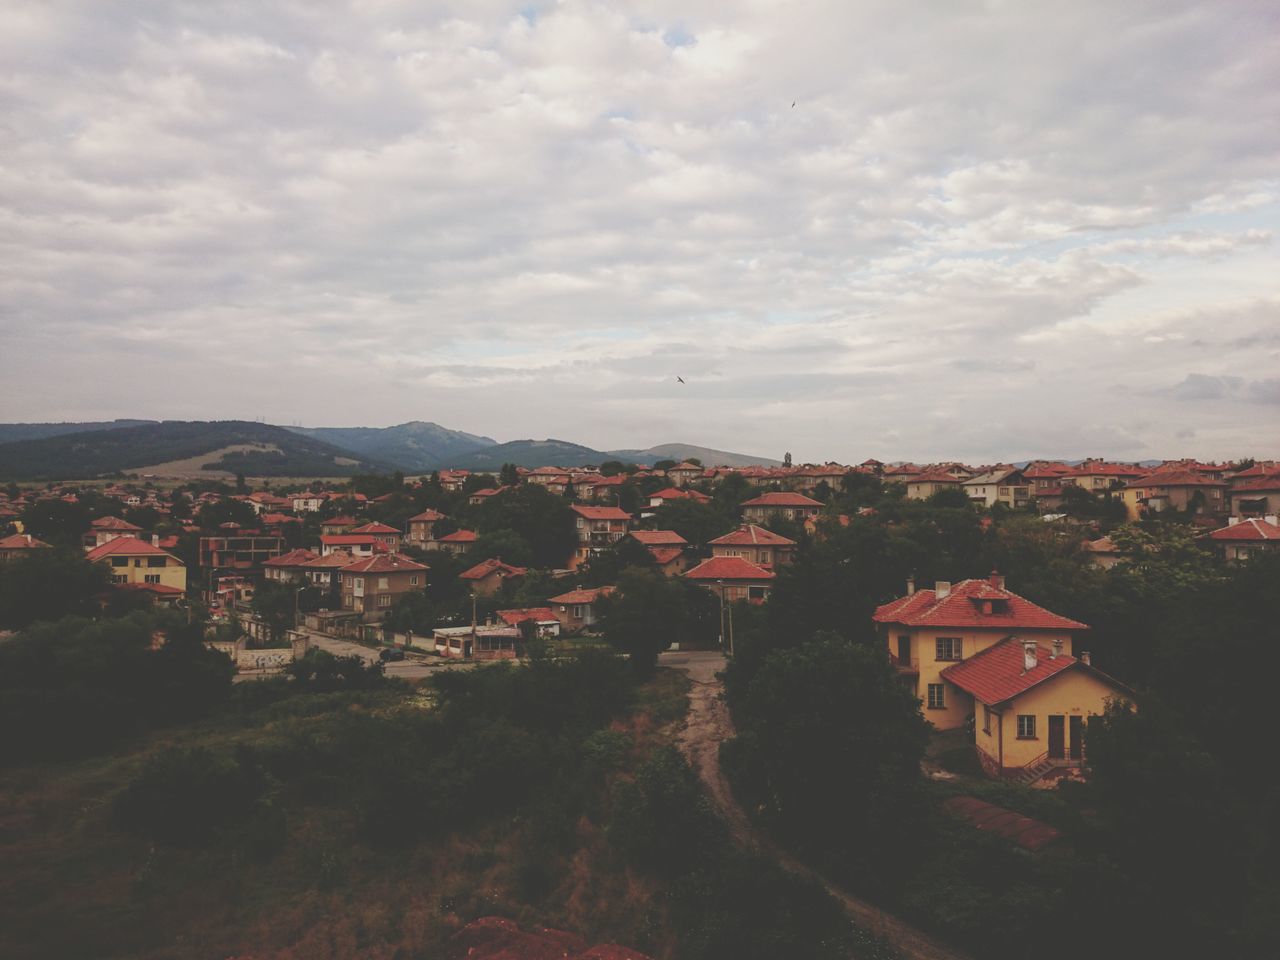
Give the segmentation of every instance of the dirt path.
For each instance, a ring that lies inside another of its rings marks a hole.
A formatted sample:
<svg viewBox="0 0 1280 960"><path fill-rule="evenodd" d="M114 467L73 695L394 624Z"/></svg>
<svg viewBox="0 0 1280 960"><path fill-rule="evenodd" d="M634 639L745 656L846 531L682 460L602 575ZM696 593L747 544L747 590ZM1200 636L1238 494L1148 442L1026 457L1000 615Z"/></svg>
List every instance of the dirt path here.
<svg viewBox="0 0 1280 960"><path fill-rule="evenodd" d="M817 882L844 907L845 911L857 924L891 945L909 960L970 960L966 955L944 944L900 919L856 897L826 879L758 831L734 798L727 779L719 763L719 744L735 734L717 675L725 666L725 658L716 652L664 653L659 660L665 666L683 670L692 682L687 723L679 738L680 748L704 785L736 842L769 856L789 871Z"/></svg>

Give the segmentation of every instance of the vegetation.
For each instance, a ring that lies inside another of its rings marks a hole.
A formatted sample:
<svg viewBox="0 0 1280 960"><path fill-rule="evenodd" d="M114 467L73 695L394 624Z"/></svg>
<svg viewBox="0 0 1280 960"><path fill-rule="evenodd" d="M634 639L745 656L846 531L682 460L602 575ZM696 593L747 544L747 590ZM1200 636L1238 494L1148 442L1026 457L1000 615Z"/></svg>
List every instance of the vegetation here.
<svg viewBox="0 0 1280 960"><path fill-rule="evenodd" d="M23 629L38 621L56 620L69 616L90 616L101 612L104 594L110 590L110 576L107 567L86 560L83 553L50 549L33 551L31 556L0 562L0 629Z"/></svg>

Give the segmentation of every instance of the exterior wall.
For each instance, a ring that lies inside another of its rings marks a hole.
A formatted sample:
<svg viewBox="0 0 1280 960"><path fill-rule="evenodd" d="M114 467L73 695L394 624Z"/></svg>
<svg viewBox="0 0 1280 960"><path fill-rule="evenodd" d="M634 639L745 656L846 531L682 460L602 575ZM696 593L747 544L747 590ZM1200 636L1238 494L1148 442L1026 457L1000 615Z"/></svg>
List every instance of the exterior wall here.
<svg viewBox="0 0 1280 960"><path fill-rule="evenodd" d="M1231 514L1236 516L1255 517L1280 513L1280 490L1270 491L1232 491L1230 495Z"/></svg>
<svg viewBox="0 0 1280 960"><path fill-rule="evenodd" d="M472 591L478 596L491 596L497 593L509 578L499 576L495 573L491 573L480 579L466 581Z"/></svg>
<svg viewBox="0 0 1280 960"><path fill-rule="evenodd" d="M1006 706L1000 719L1003 730L1003 767L1005 773L1014 773L1042 757L1048 750L1049 715L1090 717L1104 713L1107 699L1119 696L1119 692L1095 677L1079 669L1072 669L1035 687ZM1017 739L1017 718L1020 714L1036 716L1036 737L1032 739ZM981 706L975 726L975 738L982 739ZM1069 750L1069 720L1064 720L1064 740Z"/></svg>
<svg viewBox="0 0 1280 960"><path fill-rule="evenodd" d="M185 591L187 584L187 572L185 566L175 558L167 556L158 557L150 556L105 557L101 562L109 567L113 583L157 583ZM152 562L163 565L151 566Z"/></svg>
<svg viewBox="0 0 1280 960"><path fill-rule="evenodd" d="M809 516L816 516L821 508L817 506L810 507L804 506L746 506L744 510L744 519L749 522L764 524L774 519L781 519L800 522Z"/></svg>
<svg viewBox="0 0 1280 960"><path fill-rule="evenodd" d="M967 659L992 646L1012 633L1027 639L1035 639L1042 647L1051 648L1053 639L1062 639L1064 653L1073 654L1071 633L1067 631L1049 631L1001 628L980 630L973 628L906 628L899 625L887 624L887 645L891 655L898 663L898 637L911 636L911 666L919 670L914 691L921 702L924 716L940 731L962 727L974 710L973 698L949 684L939 674L958 660L936 660L938 638L960 638L962 659ZM944 688L944 707L928 707L928 688L930 684L942 684Z"/></svg>
<svg viewBox="0 0 1280 960"><path fill-rule="evenodd" d="M790 546L758 545L712 545L712 557L740 557L756 564L783 565L791 562L793 552L795 548Z"/></svg>
<svg viewBox="0 0 1280 960"><path fill-rule="evenodd" d="M380 619L391 607L401 594L422 589L426 584L426 571L397 571L384 573L341 573L342 609L362 614L364 619Z"/></svg>

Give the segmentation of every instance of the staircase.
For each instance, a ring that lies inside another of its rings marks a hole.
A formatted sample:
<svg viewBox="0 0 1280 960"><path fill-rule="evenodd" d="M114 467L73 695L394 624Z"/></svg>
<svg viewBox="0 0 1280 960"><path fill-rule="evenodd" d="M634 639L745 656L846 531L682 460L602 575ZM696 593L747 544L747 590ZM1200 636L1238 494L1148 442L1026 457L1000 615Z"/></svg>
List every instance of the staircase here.
<svg viewBox="0 0 1280 960"><path fill-rule="evenodd" d="M1051 770L1064 767L1079 766L1081 761L1068 758L1051 758L1045 753L1026 766L1016 775L1015 780L1024 785L1029 785L1035 783Z"/></svg>

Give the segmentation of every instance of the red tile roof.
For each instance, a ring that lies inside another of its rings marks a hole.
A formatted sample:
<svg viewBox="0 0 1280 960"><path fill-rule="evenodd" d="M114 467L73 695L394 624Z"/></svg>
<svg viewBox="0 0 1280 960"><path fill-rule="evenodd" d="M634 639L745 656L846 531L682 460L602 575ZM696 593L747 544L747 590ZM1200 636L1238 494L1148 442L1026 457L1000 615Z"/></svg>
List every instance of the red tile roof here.
<svg viewBox="0 0 1280 960"><path fill-rule="evenodd" d="M459 578L467 580L481 580L495 573L504 578L524 576L527 572L527 568L516 567L505 563L495 557L481 562L467 570L460 573Z"/></svg>
<svg viewBox="0 0 1280 960"><path fill-rule="evenodd" d="M1280 527L1263 519L1254 518L1241 521L1213 531L1209 535L1211 539L1224 542L1235 541L1280 541ZM0 541L2 547L4 541Z"/></svg>
<svg viewBox="0 0 1280 960"><path fill-rule="evenodd" d="M575 505L571 508L582 517L591 520L615 520L628 521L632 520L632 515L615 506L603 506Z"/></svg>
<svg viewBox="0 0 1280 960"><path fill-rule="evenodd" d="M647 546L678 546L687 545L688 541L676 532L669 530L637 530L629 532L629 536Z"/></svg>
<svg viewBox="0 0 1280 960"><path fill-rule="evenodd" d="M472 530L461 529L450 534L438 538L438 542L457 543L466 543L475 542L478 538L478 534Z"/></svg>
<svg viewBox="0 0 1280 960"><path fill-rule="evenodd" d="M951 813L969 822L977 829L994 833L1034 853L1061 836L1060 831L1039 821L969 796L955 796L943 801L942 806Z"/></svg>
<svg viewBox="0 0 1280 960"><path fill-rule="evenodd" d="M92 562L106 557L123 555L132 556L172 556L154 546L150 542L135 537L127 536L116 538L88 552L85 557Z"/></svg>
<svg viewBox="0 0 1280 960"><path fill-rule="evenodd" d="M90 525L94 531L140 531L142 528L117 517L107 516L92 521Z"/></svg>
<svg viewBox="0 0 1280 960"><path fill-rule="evenodd" d="M306 561L303 565L307 569L329 569L340 568L350 564L354 559L353 555L345 551L335 550L328 554Z"/></svg>
<svg viewBox="0 0 1280 960"><path fill-rule="evenodd" d="M950 483L959 485L963 482L963 478L954 475L941 470L934 470L921 473L908 477L906 483Z"/></svg>
<svg viewBox="0 0 1280 960"><path fill-rule="evenodd" d="M1227 483L1211 479L1191 470L1180 469L1159 471L1135 478L1128 481L1128 486L1133 487L1150 486L1154 487L1171 486L1216 486L1225 487Z"/></svg>
<svg viewBox="0 0 1280 960"><path fill-rule="evenodd" d="M50 544L44 542L28 534L14 534L0 539L0 550L11 550L32 549L51 548Z"/></svg>
<svg viewBox="0 0 1280 960"><path fill-rule="evenodd" d="M422 512L409 518L409 522L422 521L438 521L446 518L446 515L432 508L428 508Z"/></svg>
<svg viewBox="0 0 1280 960"><path fill-rule="evenodd" d="M1065 653L1052 657L1050 648L1037 644L1037 664L1030 670L1025 669L1023 641L1011 636L969 658L944 669L940 675L950 683L988 705L997 705L1015 698L1030 689L1072 668L1083 670L1120 690L1128 692L1124 685L1098 670Z"/></svg>
<svg viewBox="0 0 1280 960"><path fill-rule="evenodd" d="M792 506L821 507L822 503L799 493L787 492L770 492L744 502L742 506Z"/></svg>
<svg viewBox="0 0 1280 960"><path fill-rule="evenodd" d="M375 521L357 527L351 528L347 533L354 534L400 534L402 531L383 523Z"/></svg>
<svg viewBox="0 0 1280 960"><path fill-rule="evenodd" d="M594 602L602 596L608 596L616 590L616 586L604 586L584 589L580 588L548 599L548 603L563 604L589 604Z"/></svg>
<svg viewBox="0 0 1280 960"><path fill-rule="evenodd" d="M283 568L301 566L311 561L318 559L317 555L310 550L299 548L278 556L270 558L262 562L264 567L279 567Z"/></svg>
<svg viewBox="0 0 1280 960"><path fill-rule="evenodd" d="M515 626L530 620L541 622L556 620L555 614L550 607L536 607L534 608L522 608L496 611L496 616L508 625Z"/></svg>
<svg viewBox="0 0 1280 960"><path fill-rule="evenodd" d="M739 529L730 533L709 541L710 545L795 545L796 541L774 533L754 524L746 524Z"/></svg>
<svg viewBox="0 0 1280 960"><path fill-rule="evenodd" d="M686 572L684 576L692 580L773 580L776 576L773 572L739 557L714 557L704 561Z"/></svg>
<svg viewBox="0 0 1280 960"><path fill-rule="evenodd" d="M395 553L390 553L357 560L341 568L343 573L376 573L417 572L429 569L426 565L417 562L401 554Z"/></svg>
<svg viewBox="0 0 1280 960"><path fill-rule="evenodd" d="M647 548L656 563L660 566L664 566L681 557L684 553L683 548L676 546L651 546Z"/></svg>
<svg viewBox="0 0 1280 960"><path fill-rule="evenodd" d="M180 588L158 583L148 583L126 582L128 583L112 584L113 588L127 590L149 592L154 594L168 596L181 595L185 592Z"/></svg>
<svg viewBox="0 0 1280 960"><path fill-rule="evenodd" d="M1243 492L1265 492L1280 491L1280 475L1275 475L1269 478L1253 480L1234 485L1229 492L1233 495Z"/></svg>
<svg viewBox="0 0 1280 960"><path fill-rule="evenodd" d="M965 580L953 585L948 596L938 600L934 589L921 590L878 607L872 619L882 623L897 623L910 626L973 627L1001 630L1030 629L1085 630L1087 625L1053 613L1009 591L996 587L988 580ZM1004 600L1003 611L983 613L982 600Z"/></svg>

